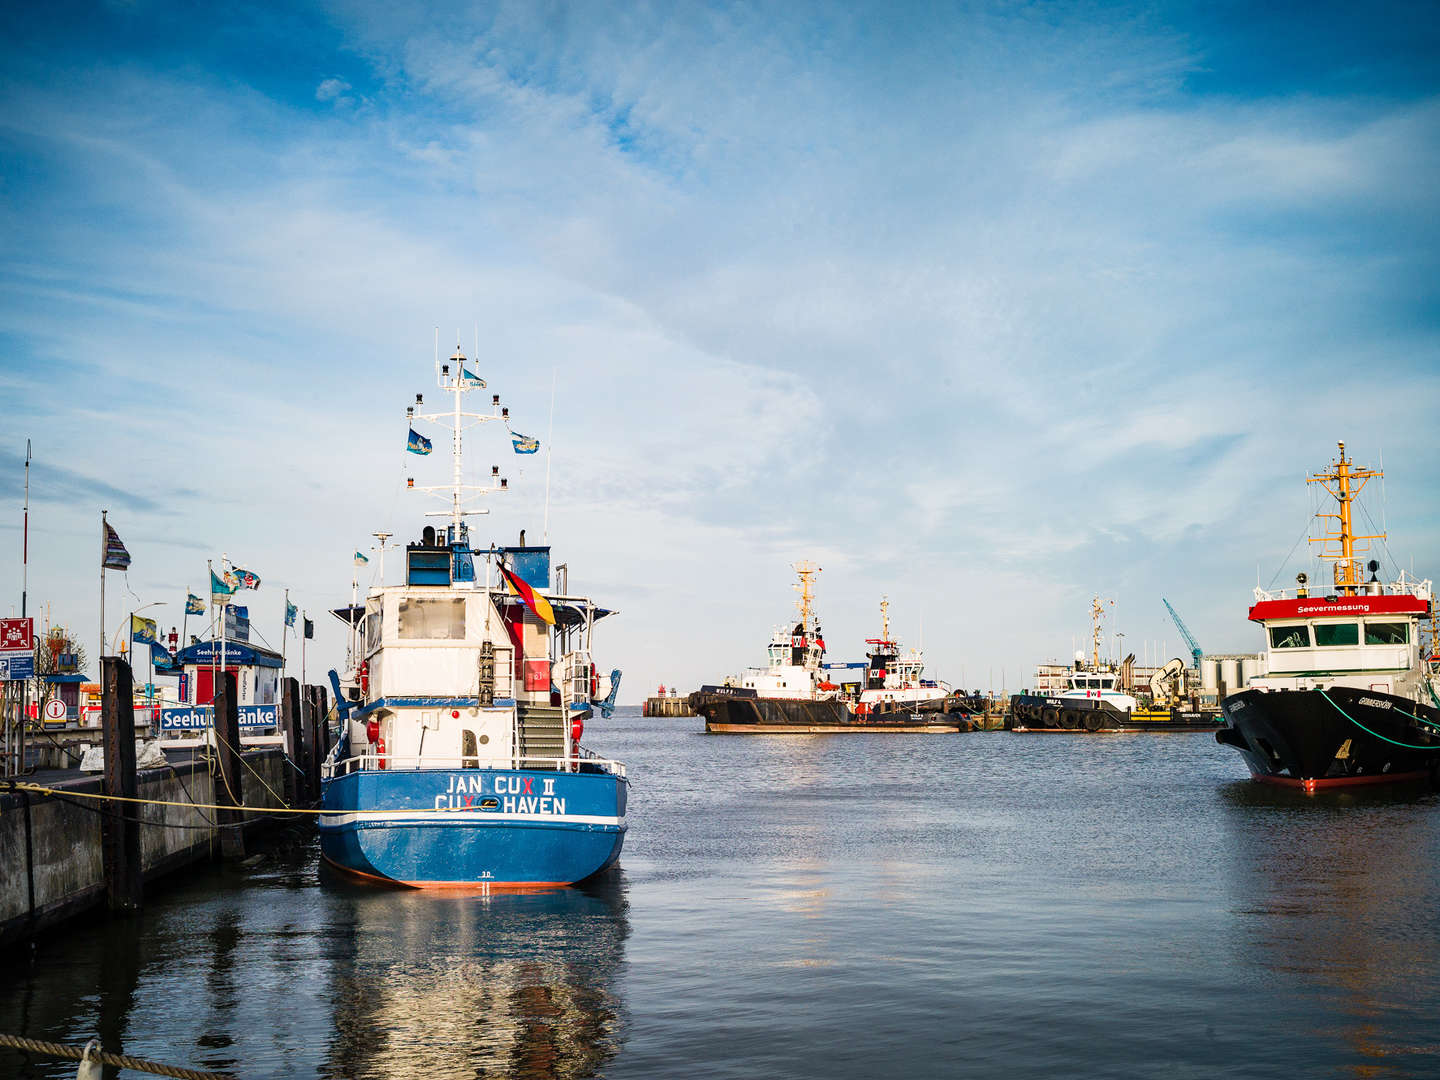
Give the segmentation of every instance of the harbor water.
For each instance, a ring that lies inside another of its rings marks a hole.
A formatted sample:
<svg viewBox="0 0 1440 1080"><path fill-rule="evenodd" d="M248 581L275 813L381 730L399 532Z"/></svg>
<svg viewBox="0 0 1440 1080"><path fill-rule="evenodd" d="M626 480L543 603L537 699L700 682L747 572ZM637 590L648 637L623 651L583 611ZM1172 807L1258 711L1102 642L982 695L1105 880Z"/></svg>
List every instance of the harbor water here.
<svg viewBox="0 0 1440 1080"><path fill-rule="evenodd" d="M0 1031L78 1045L96 1033L128 1054L250 1077L991 1077L1420 1077L1440 1074L1440 796L1425 791L1306 795L1251 784L1237 755L1205 735L958 735L704 736L697 718L642 718L637 707L591 725L596 748L631 765L630 831L619 869L591 888L487 896L358 886L318 868L313 833L282 833L244 865L211 868L153 892L134 920L83 919L10 958L0 988ZM76 1067L0 1050L0 1077L70 1077Z"/></svg>

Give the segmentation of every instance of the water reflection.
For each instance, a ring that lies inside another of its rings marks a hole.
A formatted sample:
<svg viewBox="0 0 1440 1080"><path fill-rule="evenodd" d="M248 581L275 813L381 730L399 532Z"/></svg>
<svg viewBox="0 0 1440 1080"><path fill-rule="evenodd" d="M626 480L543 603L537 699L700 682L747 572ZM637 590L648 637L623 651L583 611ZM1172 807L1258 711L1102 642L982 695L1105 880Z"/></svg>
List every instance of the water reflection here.
<svg viewBox="0 0 1440 1080"><path fill-rule="evenodd" d="M1440 835L1435 816L1440 797L1423 789L1372 789L1314 794L1241 782L1222 790L1222 802L1236 812L1226 815L1241 947L1292 993L1325 1003L1322 1012L1309 1021L1310 1030L1282 1033L1339 1042L1353 1055L1352 1076L1392 1075L1396 1069L1440 1070L1440 1046L1433 1038L1433 990L1436 973L1433 862Z"/></svg>
<svg viewBox="0 0 1440 1080"><path fill-rule="evenodd" d="M471 894L359 887L331 873L321 882L335 901L335 924L352 928L336 935L331 966L334 1030L320 1075L339 1078L446 1076L586 1077L594 1075L618 1054L623 1038L624 1012L617 988L629 929L623 871L613 871L587 887L524 893Z"/></svg>

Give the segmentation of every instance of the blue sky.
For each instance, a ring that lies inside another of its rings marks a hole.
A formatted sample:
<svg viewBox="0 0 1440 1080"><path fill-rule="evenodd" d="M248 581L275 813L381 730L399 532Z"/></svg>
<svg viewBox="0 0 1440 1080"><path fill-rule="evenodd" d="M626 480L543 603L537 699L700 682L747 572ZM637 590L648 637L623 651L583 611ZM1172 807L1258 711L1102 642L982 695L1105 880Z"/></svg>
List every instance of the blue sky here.
<svg viewBox="0 0 1440 1080"><path fill-rule="evenodd" d="M278 642L282 588L313 612L349 599L349 555L378 528L409 537L426 507L403 486L440 477L445 463L406 458L403 406L430 386L433 331L462 339L523 430L544 439L556 380L550 536L574 583L622 611L599 639L599 662L627 670L626 701L661 680L688 688L760 659L771 627L787 618L791 561L820 562L819 606L835 658L857 656L888 593L896 633L926 647L934 674L970 686L1010 684L1087 633L1089 596L1113 597L1127 649L1183 652L1159 599L1166 595L1211 652L1257 647L1245 614L1253 586L1304 568L1289 552L1314 506L1302 479L1331 460L1337 438L1388 473L1369 506L1389 526L1392 563L1427 576L1440 570L1440 347L1438 18L1426 5L1306 5L914 4L557 4L232 6L218 12L141 2L6 9L0 82L0 488L17 606L22 449L33 438L30 597L91 640L97 635L97 512L104 505L135 557L128 578L112 574L109 611L166 598L165 621L223 551L265 578L250 606L260 632ZM488 539L541 531L544 459L519 459L493 439L472 460L503 465L515 490L479 528ZM322 623L317 656L334 663L341 638Z"/></svg>

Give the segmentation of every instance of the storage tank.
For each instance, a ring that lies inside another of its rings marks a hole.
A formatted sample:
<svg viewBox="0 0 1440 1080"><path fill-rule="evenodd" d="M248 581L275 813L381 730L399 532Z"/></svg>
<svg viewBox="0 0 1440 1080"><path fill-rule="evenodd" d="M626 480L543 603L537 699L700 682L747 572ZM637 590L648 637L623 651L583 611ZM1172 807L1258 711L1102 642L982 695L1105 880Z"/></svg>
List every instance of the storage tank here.
<svg viewBox="0 0 1440 1080"><path fill-rule="evenodd" d="M1249 685L1252 680L1261 674L1260 660L1258 656L1245 656L1240 659L1240 684L1242 688Z"/></svg>
<svg viewBox="0 0 1440 1080"><path fill-rule="evenodd" d="M1240 659L1227 657L1220 660L1219 671L1219 681L1222 687L1222 692L1226 695L1235 693L1242 688Z"/></svg>
<svg viewBox="0 0 1440 1080"><path fill-rule="evenodd" d="M1218 676L1219 660L1209 656L1201 658L1200 672L1201 692L1207 694L1216 694L1218 690Z"/></svg>

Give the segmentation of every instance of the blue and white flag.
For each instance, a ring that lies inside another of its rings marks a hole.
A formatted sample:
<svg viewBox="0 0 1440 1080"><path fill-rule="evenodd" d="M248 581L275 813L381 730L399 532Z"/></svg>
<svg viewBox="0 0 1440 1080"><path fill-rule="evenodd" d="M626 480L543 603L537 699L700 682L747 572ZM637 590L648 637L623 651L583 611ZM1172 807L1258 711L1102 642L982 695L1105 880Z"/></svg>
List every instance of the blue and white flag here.
<svg viewBox="0 0 1440 1080"><path fill-rule="evenodd" d="M284 625L287 627L294 627L296 623L297 611L297 607L292 603L286 602L285 620Z"/></svg>
<svg viewBox="0 0 1440 1080"><path fill-rule="evenodd" d="M185 614L203 615L205 612L205 605L201 598L187 592L187 598L185 608Z"/></svg>
<svg viewBox="0 0 1440 1080"><path fill-rule="evenodd" d="M429 455L432 451L432 445L431 440L416 432L413 427L409 429L406 451L419 455Z"/></svg>
<svg viewBox="0 0 1440 1080"><path fill-rule="evenodd" d="M469 371L462 362L460 366L459 379L460 385L469 388L485 388L487 384L484 379Z"/></svg>
<svg viewBox="0 0 1440 1080"><path fill-rule="evenodd" d="M177 661L176 657L163 646L156 642L150 642L150 658L156 675L171 674L178 674L183 670L183 666Z"/></svg>
<svg viewBox="0 0 1440 1080"><path fill-rule="evenodd" d="M511 436L515 454L533 454L539 451L540 444L537 439L511 431Z"/></svg>

